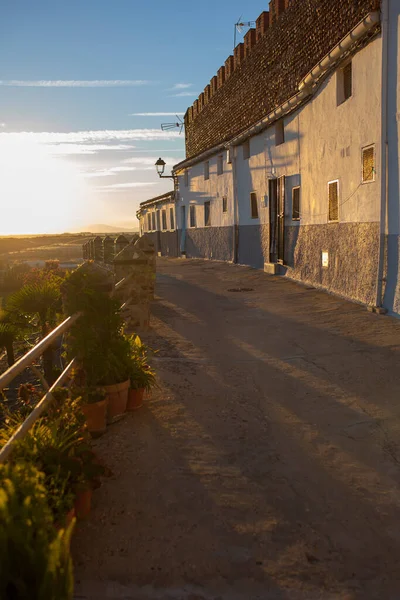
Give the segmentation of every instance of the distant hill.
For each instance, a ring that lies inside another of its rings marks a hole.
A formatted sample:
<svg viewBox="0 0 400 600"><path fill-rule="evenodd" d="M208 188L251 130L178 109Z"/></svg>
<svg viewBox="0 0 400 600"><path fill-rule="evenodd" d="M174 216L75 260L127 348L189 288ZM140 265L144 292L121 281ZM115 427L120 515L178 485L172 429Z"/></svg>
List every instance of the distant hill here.
<svg viewBox="0 0 400 600"><path fill-rule="evenodd" d="M131 228L117 227L104 224L93 224L91 225L85 226L84 231L94 233L114 233L127 232L125 233L132 232L138 232L138 228Z"/></svg>

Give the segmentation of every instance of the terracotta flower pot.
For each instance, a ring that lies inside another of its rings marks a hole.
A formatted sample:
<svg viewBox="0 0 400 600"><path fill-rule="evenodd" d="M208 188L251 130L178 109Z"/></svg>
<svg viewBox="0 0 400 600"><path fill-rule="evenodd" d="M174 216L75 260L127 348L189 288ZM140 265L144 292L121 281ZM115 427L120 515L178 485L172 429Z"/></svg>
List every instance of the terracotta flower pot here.
<svg viewBox="0 0 400 600"><path fill-rule="evenodd" d="M145 389L143 388L138 389L130 388L128 394L127 412L128 411L132 411L137 409L141 407L143 403L143 401Z"/></svg>
<svg viewBox="0 0 400 600"><path fill-rule="evenodd" d="M104 433L106 429L106 424L107 404L106 399L98 402L84 405L82 407L82 411L86 418L86 421L89 432L91 433L93 437L98 436Z"/></svg>
<svg viewBox="0 0 400 600"><path fill-rule="evenodd" d="M108 422L112 422L116 420L125 413L128 399L128 391L130 383L129 379L126 381L118 384L103 386L103 389L106 391L108 403Z"/></svg>
<svg viewBox="0 0 400 600"><path fill-rule="evenodd" d="M88 487L79 491L78 490L76 497L74 505L75 513L77 518L81 519L86 518L89 514L91 509L92 493L92 487Z"/></svg>

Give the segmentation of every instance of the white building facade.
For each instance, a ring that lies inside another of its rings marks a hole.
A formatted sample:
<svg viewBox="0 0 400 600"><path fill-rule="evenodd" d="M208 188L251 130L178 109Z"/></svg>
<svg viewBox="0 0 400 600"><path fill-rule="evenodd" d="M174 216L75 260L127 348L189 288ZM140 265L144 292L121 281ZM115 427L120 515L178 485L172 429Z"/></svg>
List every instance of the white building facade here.
<svg viewBox="0 0 400 600"><path fill-rule="evenodd" d="M315 285L370 306L382 306L395 315L400 313L399 256L400 207L399 198L399 144L400 100L399 54L400 42L400 2L394 0L370 1L369 11L361 2L358 10L362 18L321 57L296 82L296 91L236 135L226 136L222 127L221 141L189 157L174 168L178 183L174 199L175 209L176 245L170 255L232 261ZM213 117L206 114L213 101L217 118L219 87L216 81L213 95L208 99L202 95L185 117L189 151L191 136L201 140L201 128L209 125ZM287 5L273 3L274 29L287 27L290 36L290 23L299 15L295 0ZM221 92L234 76L244 79L251 68L252 54L258 52L258 40L254 40L237 71L221 84Z"/></svg>

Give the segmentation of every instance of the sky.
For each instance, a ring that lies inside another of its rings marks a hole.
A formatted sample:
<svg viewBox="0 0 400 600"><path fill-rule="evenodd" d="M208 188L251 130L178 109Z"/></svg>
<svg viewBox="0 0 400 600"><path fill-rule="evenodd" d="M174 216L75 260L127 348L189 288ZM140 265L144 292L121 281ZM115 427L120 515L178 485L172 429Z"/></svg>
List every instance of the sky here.
<svg viewBox="0 0 400 600"><path fill-rule="evenodd" d="M171 179L158 179L154 164L160 156L167 162L166 173L185 157L184 132L161 130L161 123L176 122L206 86L233 50L234 24L239 20L254 21L263 10L268 10L268 2L259 0L204 0L200 3L175 0L170 2L126 0L2 0L0 24L0 199L1 205L0 234L46 233L85 230L89 225L100 223L127 229L139 226L135 215L140 202L169 191L173 186Z"/></svg>

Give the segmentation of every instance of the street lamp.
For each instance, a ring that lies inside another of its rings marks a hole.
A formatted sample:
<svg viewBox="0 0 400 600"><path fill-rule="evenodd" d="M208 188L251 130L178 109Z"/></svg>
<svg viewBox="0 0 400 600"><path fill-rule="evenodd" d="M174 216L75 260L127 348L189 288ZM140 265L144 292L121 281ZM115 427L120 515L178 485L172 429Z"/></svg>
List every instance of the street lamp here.
<svg viewBox="0 0 400 600"><path fill-rule="evenodd" d="M163 175L165 168L166 164L164 160L160 157L156 162L155 164L157 172L160 178L170 178L174 180L174 182L177 181L177 176L173 175L174 174L168 175Z"/></svg>

